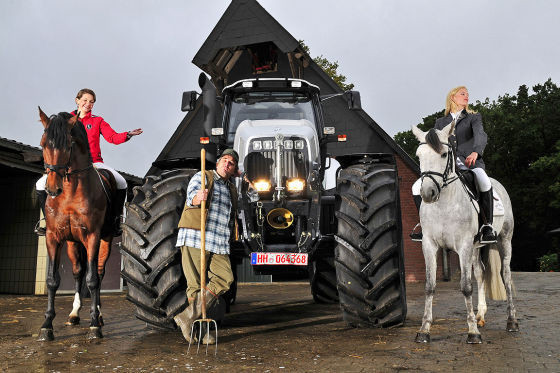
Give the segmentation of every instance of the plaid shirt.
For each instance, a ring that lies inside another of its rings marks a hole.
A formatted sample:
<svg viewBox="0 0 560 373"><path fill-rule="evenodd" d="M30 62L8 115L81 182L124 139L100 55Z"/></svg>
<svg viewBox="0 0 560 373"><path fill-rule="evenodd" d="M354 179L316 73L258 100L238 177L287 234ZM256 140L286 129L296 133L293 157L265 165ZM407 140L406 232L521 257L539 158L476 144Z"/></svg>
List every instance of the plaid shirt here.
<svg viewBox="0 0 560 373"><path fill-rule="evenodd" d="M231 231L230 224L230 215L232 206L229 188L225 181L214 171L214 179L213 192L206 222L205 247L206 251L218 254L230 254L230 235ZM200 230L184 228L179 228L178 237L176 247L185 246L200 248L201 234ZM192 201L198 190L201 190L201 172L197 172L191 179L188 185L186 203L192 207Z"/></svg>

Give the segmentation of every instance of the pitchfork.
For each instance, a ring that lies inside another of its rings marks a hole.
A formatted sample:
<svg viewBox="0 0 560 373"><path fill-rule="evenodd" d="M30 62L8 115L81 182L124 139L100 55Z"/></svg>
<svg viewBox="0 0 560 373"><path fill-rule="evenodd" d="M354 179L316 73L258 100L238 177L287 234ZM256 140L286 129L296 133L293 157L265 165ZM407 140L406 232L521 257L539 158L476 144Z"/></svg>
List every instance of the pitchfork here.
<svg viewBox="0 0 560 373"><path fill-rule="evenodd" d="M210 327L212 323L215 328L215 338L216 340L215 355L217 354L218 332L217 322L211 318L207 318L206 311L206 295L204 290L206 289L206 266L205 243L206 211L206 200L201 200L201 254L200 277L200 297L202 314L202 318L194 321L191 328L189 347L187 353L189 353L195 327L198 323L199 329L199 333L197 341L197 354L198 354L202 338L203 338L202 334L204 329L204 325L206 325L206 330L209 335L210 331ZM205 150L204 147L201 151L201 190L204 191L206 186L205 179L206 179L205 170ZM206 355L208 352L208 341L207 339L206 348Z"/></svg>

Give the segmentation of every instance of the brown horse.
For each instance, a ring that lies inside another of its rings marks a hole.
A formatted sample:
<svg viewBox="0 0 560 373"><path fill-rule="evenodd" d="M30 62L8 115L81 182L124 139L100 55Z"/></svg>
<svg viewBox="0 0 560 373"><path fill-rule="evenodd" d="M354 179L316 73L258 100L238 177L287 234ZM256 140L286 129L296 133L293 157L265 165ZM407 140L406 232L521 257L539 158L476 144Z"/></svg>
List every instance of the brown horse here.
<svg viewBox="0 0 560 373"><path fill-rule="evenodd" d="M49 260L47 278L48 304L39 338L42 341L54 339L52 322L55 316L54 299L60 283L60 276L58 270L62 245L66 240L68 257L71 261L76 287L75 306L66 325L75 325L79 322L78 311L80 307L80 292L85 266L87 266L86 283L91 295L91 320L88 338L102 338L101 327L103 323L100 314L100 288L114 233L107 217L112 191L116 190L114 179L110 173L101 176L93 166L86 131L79 118L68 113L60 113L49 118L39 107L40 120L44 127L44 133L41 139L45 169L47 173L46 191L48 196L45 206L46 230L46 243Z"/></svg>

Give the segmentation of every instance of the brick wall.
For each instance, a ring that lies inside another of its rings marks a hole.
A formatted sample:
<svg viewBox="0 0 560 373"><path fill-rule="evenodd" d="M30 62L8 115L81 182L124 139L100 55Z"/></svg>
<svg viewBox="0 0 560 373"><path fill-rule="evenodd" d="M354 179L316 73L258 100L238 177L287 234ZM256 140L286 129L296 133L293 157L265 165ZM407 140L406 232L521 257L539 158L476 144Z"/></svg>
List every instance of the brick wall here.
<svg viewBox="0 0 560 373"><path fill-rule="evenodd" d="M405 274L407 282L425 281L425 265L421 243L410 240L409 235L414 227L419 221L418 212L412 197L411 189L413 184L419 176L397 155L396 156L400 187L400 196L402 220L404 251ZM453 276L458 270L458 258L456 254L451 252L449 256L450 270L450 275ZM442 256L440 251L438 255L438 269L437 278L442 280L443 276Z"/></svg>

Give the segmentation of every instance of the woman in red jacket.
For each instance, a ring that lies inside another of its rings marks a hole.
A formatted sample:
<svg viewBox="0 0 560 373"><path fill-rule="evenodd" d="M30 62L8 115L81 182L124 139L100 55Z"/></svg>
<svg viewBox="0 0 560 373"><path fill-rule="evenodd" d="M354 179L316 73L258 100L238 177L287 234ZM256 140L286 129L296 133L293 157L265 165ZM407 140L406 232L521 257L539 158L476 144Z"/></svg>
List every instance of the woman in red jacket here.
<svg viewBox="0 0 560 373"><path fill-rule="evenodd" d="M120 234L120 223L124 202L126 198L127 182L116 170L105 164L101 156L100 143L100 135L102 135L107 141L116 145L126 142L132 137L141 134L143 131L139 128L131 131L119 133L115 132L107 122L102 117L91 114L92 109L96 100L96 96L92 89L80 89L75 100L78 109L71 114L75 115L78 113L87 133L92 160L95 167L99 169L105 169L111 172L114 176L117 186L117 197L113 207L113 215L117 217L115 221L115 231ZM40 178L36 184L37 194L43 213L47 196L45 188L47 174ZM45 228L37 226L35 230L38 235L45 235Z"/></svg>

